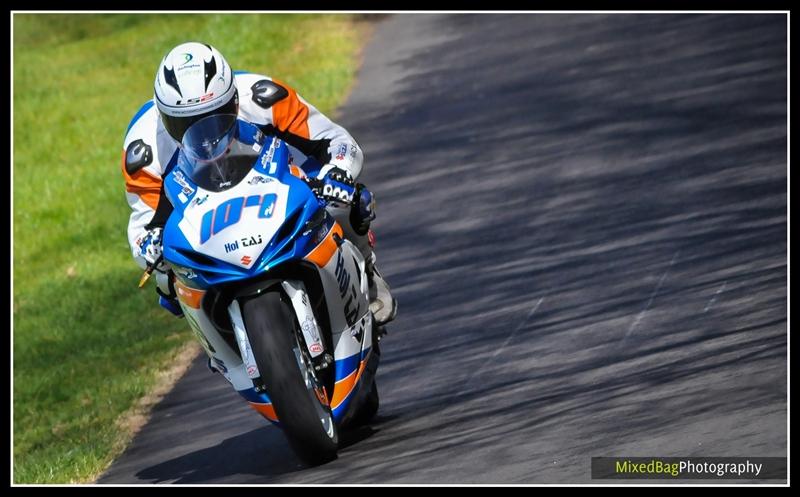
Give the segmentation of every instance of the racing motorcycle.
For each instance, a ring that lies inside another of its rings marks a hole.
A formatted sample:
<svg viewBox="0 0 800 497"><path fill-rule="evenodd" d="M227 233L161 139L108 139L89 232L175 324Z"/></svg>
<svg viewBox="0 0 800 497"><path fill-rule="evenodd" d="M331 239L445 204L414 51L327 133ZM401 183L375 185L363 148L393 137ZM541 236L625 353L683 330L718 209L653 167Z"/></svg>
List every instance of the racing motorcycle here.
<svg viewBox="0 0 800 497"><path fill-rule="evenodd" d="M175 274L175 289L183 313L209 358L209 367L221 373L252 408L283 430L292 448L307 464L319 464L336 458L339 429L368 422L378 410L379 400L375 377L380 355L378 342L384 330L375 325L369 308L368 283L363 255L354 244L344 238L342 228L326 210L326 202L316 196L304 178L314 176L321 165L309 160L302 168L291 164L287 143L232 115L214 115L195 122L185 133L177 162L164 178L165 192L174 208L163 230L163 257Z"/></svg>

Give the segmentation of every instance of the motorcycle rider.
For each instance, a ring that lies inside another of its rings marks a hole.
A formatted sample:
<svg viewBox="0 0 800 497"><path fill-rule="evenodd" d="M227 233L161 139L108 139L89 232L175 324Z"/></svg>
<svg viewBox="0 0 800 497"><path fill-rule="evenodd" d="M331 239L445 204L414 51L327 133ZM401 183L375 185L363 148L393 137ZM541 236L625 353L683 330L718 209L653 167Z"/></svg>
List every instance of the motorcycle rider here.
<svg viewBox="0 0 800 497"><path fill-rule="evenodd" d="M182 315L173 284L174 277L162 258L162 231L172 207L164 192L162 178L175 166L182 137L189 126L202 118L217 114L237 114L239 118L257 125L265 134L278 136L290 147L295 163L302 164L297 158L311 157L324 165L315 177L308 178L308 182L317 195L325 200L346 203L346 208L329 205L328 211L342 227L345 237L360 249L365 258L369 285L370 307L379 326L390 321L396 316L397 305L388 285L375 267L374 238L369 226L375 215L371 192L355 182L362 170L363 152L347 131L324 115L283 82L266 76L238 71L234 73L219 51L205 43L189 42L178 45L168 52L159 65L154 84L154 98L144 104L129 124L124 141L122 170L125 179L127 200L132 210L128 226L128 238L134 259L142 269L154 267L160 304L178 316Z"/></svg>

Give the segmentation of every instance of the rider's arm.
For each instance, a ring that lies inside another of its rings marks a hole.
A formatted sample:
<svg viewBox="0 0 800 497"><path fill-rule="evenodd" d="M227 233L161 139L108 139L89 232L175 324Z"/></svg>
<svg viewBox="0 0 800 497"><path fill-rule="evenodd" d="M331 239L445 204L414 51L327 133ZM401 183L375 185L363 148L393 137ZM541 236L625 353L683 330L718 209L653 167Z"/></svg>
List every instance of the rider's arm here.
<svg viewBox="0 0 800 497"><path fill-rule="evenodd" d="M305 100L293 89L279 80L260 79L254 85L243 85L240 89L244 114L251 112L255 114L268 113L265 120L257 119L253 122L266 121L272 125L275 133L289 144L308 156L313 157L323 164L329 164L345 170L355 179L361 174L364 156L361 149L349 133L341 126L335 123Z"/></svg>
<svg viewBox="0 0 800 497"><path fill-rule="evenodd" d="M146 268L146 262L139 254L139 246L141 239L147 232L147 227L154 215L159 200L162 181L143 169L130 174L126 170L123 162L123 173L126 183L126 195L128 203L132 210L129 220L127 233L132 254L137 263L142 269Z"/></svg>
<svg viewBox="0 0 800 497"><path fill-rule="evenodd" d="M148 111L134 119L126 135L123 145L121 170L125 183L127 201L132 211L129 218L127 233L130 249L135 260L142 269L146 268L146 261L140 254L140 241L146 236L162 195L162 163L165 159L164 155L174 151L175 147L162 137L156 138L158 131L158 116L153 106Z"/></svg>

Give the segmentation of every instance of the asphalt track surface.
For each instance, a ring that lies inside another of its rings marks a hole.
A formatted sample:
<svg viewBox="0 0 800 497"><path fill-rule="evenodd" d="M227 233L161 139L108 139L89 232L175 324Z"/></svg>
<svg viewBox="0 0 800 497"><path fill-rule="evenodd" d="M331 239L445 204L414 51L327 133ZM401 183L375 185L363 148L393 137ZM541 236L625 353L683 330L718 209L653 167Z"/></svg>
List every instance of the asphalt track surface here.
<svg viewBox="0 0 800 497"><path fill-rule="evenodd" d="M399 314L384 342L379 378L382 406L372 426L345 435L337 461L307 469L293 456L282 434L246 405L222 377L210 374L201 358L155 410L152 420L99 482L106 483L526 483L590 482L590 456L785 456L787 447L787 125L786 18L782 15L398 15L381 19L366 52L358 82L339 119L366 149L365 181L378 195L378 262L400 301Z"/></svg>

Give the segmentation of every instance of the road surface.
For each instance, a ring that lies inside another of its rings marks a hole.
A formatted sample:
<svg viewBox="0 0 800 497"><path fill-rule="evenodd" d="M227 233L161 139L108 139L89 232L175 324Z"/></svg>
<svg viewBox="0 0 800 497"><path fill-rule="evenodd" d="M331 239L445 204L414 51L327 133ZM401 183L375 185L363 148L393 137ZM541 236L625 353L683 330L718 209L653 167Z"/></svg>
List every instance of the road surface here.
<svg viewBox="0 0 800 497"><path fill-rule="evenodd" d="M786 456L787 431L787 127L786 16L779 15L437 15L393 15L379 21L352 94L338 119L362 144L367 159L364 179L378 197L378 263L400 301L399 315L384 343L378 376L383 405L373 426L346 435L338 460L320 467L306 469L291 453L281 433L252 411L220 376L209 374L201 358L154 411L152 420L99 481L105 483L589 483L590 456Z"/></svg>

